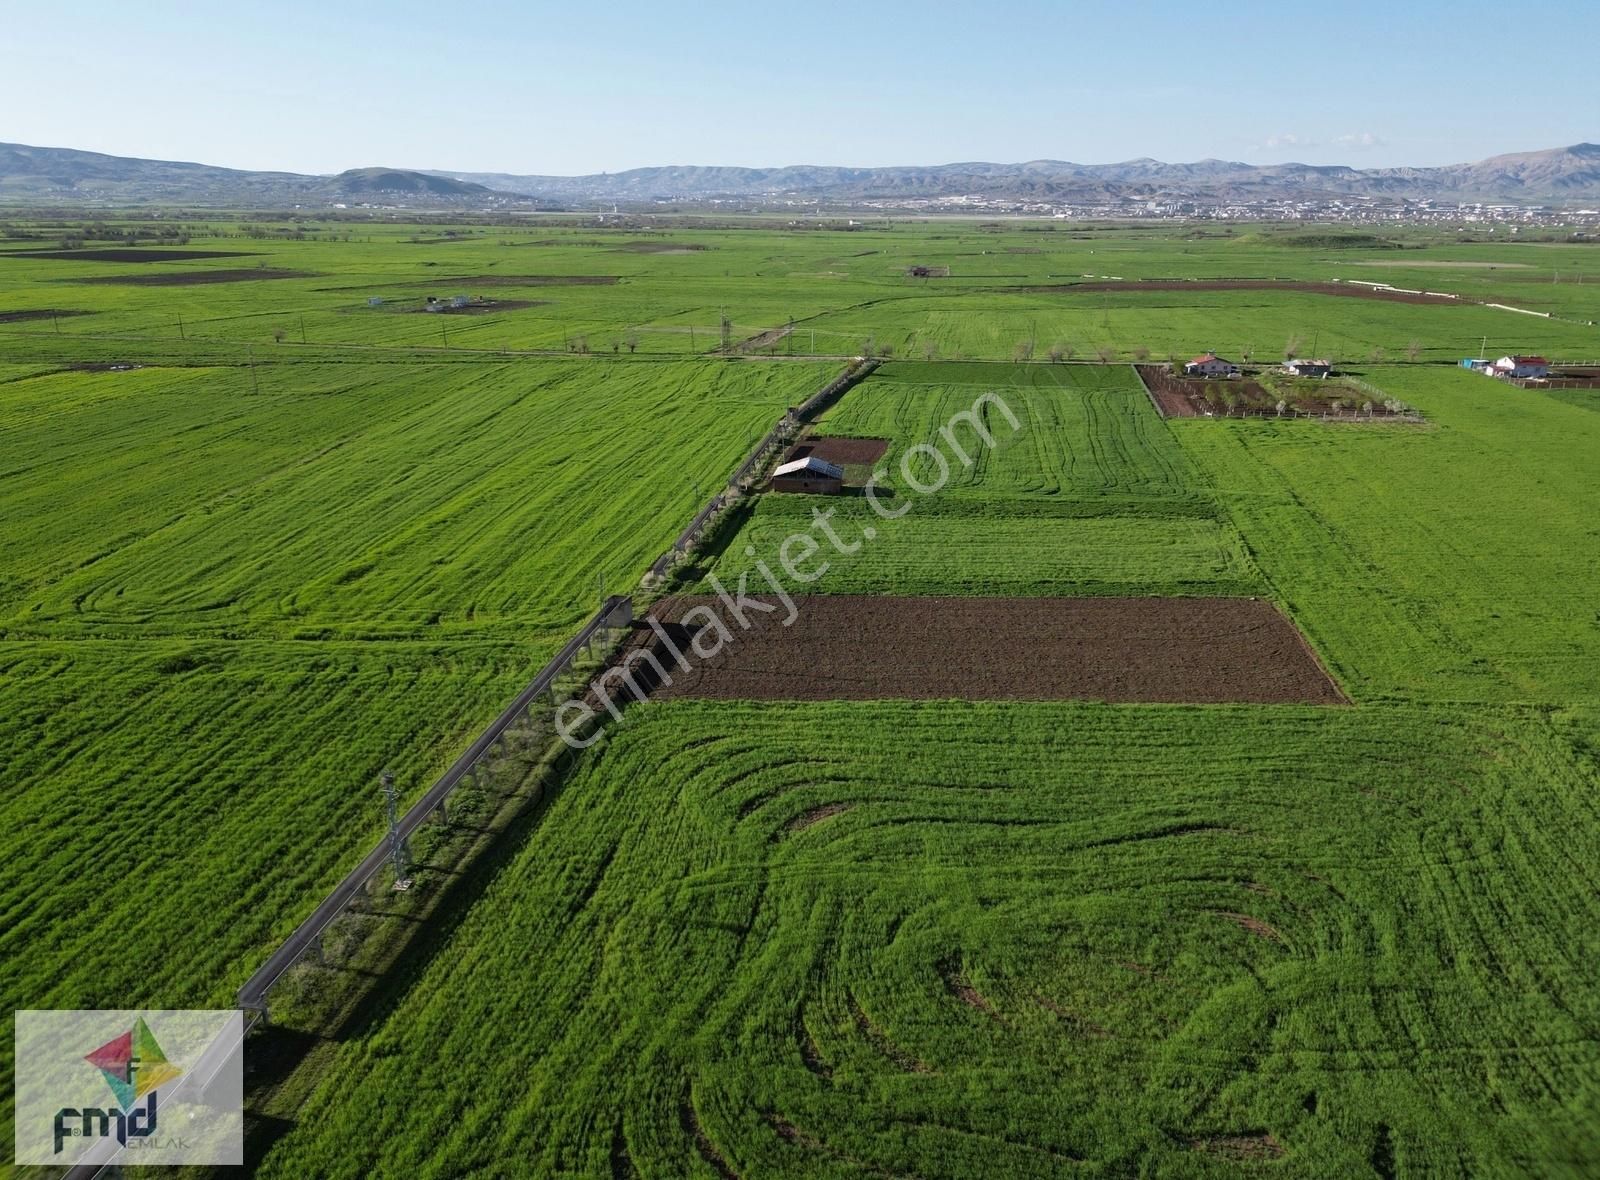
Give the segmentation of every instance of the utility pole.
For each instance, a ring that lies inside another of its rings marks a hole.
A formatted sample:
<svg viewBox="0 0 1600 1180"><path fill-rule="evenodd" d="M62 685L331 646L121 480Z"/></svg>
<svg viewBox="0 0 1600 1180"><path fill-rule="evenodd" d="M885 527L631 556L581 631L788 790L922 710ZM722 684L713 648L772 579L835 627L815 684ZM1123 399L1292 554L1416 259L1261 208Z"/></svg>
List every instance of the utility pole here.
<svg viewBox="0 0 1600 1180"><path fill-rule="evenodd" d="M247 344L247 361L249 368L251 377L253 394L259 394L259 387L253 357L253 347Z"/></svg>
<svg viewBox="0 0 1600 1180"><path fill-rule="evenodd" d="M300 314L299 321L303 345L307 343L306 332L303 314Z"/></svg>
<svg viewBox="0 0 1600 1180"><path fill-rule="evenodd" d="M177 324L180 334L180 340L185 340L186 338L183 321L181 315L177 317Z"/></svg>
<svg viewBox="0 0 1600 1180"><path fill-rule="evenodd" d="M394 868L396 887L403 887L402 882L409 884L407 877L408 868L407 851L398 829L397 803L393 774L385 768L380 775L380 785L385 795L391 860Z"/></svg>

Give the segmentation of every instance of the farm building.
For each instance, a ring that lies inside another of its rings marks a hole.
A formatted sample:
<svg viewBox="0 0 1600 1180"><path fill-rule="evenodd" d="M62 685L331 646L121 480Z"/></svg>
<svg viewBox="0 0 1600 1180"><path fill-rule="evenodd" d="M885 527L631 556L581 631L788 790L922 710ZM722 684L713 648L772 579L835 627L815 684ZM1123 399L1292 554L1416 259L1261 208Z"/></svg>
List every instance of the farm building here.
<svg viewBox="0 0 1600 1180"><path fill-rule="evenodd" d="M774 470L770 483L771 489L776 492L823 494L838 494L842 489L844 472L841 468L815 457L807 457L782 464Z"/></svg>
<svg viewBox="0 0 1600 1180"><path fill-rule="evenodd" d="M1505 356L1496 361L1493 367L1495 375L1513 378L1548 378L1551 364L1544 358L1539 356Z"/></svg>
<svg viewBox="0 0 1600 1180"><path fill-rule="evenodd" d="M1192 359L1184 365L1185 376L1218 377L1236 377L1240 371L1237 365L1208 352Z"/></svg>
<svg viewBox="0 0 1600 1180"><path fill-rule="evenodd" d="M1330 361L1323 359L1310 359L1294 358L1286 361L1284 369L1292 375L1300 377L1326 378L1330 375L1332 366Z"/></svg>

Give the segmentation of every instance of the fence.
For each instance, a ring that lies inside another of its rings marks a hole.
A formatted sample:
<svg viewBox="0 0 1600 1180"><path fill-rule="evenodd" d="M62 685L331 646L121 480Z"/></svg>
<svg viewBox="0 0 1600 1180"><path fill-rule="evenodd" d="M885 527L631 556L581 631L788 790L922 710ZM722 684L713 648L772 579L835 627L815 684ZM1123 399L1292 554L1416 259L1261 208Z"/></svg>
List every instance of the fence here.
<svg viewBox="0 0 1600 1180"><path fill-rule="evenodd" d="M580 652L589 648L598 634L632 623L632 598L627 596L610 596L587 623L396 824L393 836L382 841L350 872L236 993L237 1006L266 1018L268 994L290 968L319 943L326 929L363 893L370 880L388 863L397 841L404 843L430 815L446 807L449 796L501 740L506 731L547 695L552 695L558 677L569 670Z"/></svg>

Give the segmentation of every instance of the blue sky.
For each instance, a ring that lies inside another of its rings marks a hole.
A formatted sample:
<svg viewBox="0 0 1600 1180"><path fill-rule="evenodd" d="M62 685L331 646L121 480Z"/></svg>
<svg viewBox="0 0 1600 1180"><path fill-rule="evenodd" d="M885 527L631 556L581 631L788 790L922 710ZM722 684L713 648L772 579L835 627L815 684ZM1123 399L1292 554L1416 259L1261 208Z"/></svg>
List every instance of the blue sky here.
<svg viewBox="0 0 1600 1180"><path fill-rule="evenodd" d="M247 167L323 172L364 165L568 174L659 164L906 164L1051 158L1099 163L1136 157L1428 165L1600 139L1600 97L1591 53L1600 25L1592 0L1513 6L1468 0L1387 0L1064 3L1000 0L960 3L640 3L382 2L173 3L168 0L77 0L71 4L13 6L1 37L9 101L0 116L0 140Z"/></svg>

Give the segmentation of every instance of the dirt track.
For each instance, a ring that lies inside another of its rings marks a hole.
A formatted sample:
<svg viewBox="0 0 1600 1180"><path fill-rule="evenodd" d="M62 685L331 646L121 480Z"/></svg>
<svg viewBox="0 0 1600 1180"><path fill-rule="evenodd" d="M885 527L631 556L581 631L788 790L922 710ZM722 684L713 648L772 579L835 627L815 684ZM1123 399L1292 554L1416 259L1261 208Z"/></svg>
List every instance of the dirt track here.
<svg viewBox="0 0 1600 1180"><path fill-rule="evenodd" d="M652 696L722 699L991 699L1203 703L1340 703L1344 699L1310 652L1297 630L1269 601L1219 598L951 598L821 595L795 600L800 613L790 627L780 625L789 612L780 604L772 615L747 614L756 624L744 631L716 597L667 598L651 609L691 667L685 670L658 640L657 653L673 682L658 686ZM684 621L694 607L710 607L734 638L717 652L717 633L701 611ZM695 630L713 658L704 660L689 647ZM653 640L653 632L640 625L636 641Z"/></svg>
<svg viewBox="0 0 1600 1180"><path fill-rule="evenodd" d="M1031 293L1140 293L1161 291L1186 292L1271 291L1304 293L1414 304L1443 305L1459 305L1461 301L1450 297L1383 289L1344 283L1260 279L1256 280L1192 280L1099 281L1065 284L1017 287L1013 290Z"/></svg>

